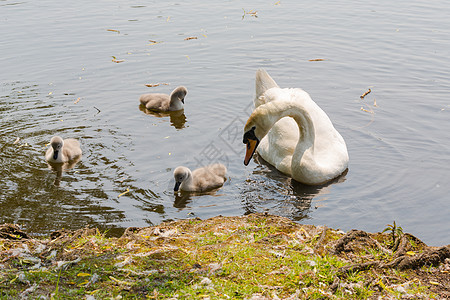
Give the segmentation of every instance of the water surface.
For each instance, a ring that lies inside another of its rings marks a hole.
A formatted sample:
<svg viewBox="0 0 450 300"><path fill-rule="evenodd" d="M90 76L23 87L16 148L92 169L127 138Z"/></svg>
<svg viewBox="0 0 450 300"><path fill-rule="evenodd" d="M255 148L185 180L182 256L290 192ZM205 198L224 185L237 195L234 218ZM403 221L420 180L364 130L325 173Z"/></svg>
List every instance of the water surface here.
<svg viewBox="0 0 450 300"><path fill-rule="evenodd" d="M87 1L64 3L56 1L23 1L1 0L0 5L0 67L0 138L1 156L0 201L2 209L0 221L18 223L33 234L45 234L61 227L74 229L90 225L114 231L130 226L148 226L167 220L194 217L206 218L218 215L237 215L264 211L285 216L302 223L321 224L336 228L378 231L394 221L429 244L438 245L449 243L450 145L450 76L449 2L380 1L375 4L273 1L263 4L257 1L190 2L158 1L134 2ZM243 161L242 127L252 108L255 71L261 67L266 69L281 87L302 87L324 109L346 141L350 157L349 172L332 184L320 187L309 187L294 182L257 158L244 168ZM227 163L230 175L224 187L214 194L174 196L172 172L177 165L194 167L217 160ZM59 185L55 185L56 174L46 164L43 157L48 141L55 134L80 139L84 153L81 162L63 174ZM151 92L169 92L178 85L188 86L184 115L154 115L139 109L139 94ZM370 88L372 92L363 99L359 96ZM162 84L151 88L144 84Z"/></svg>

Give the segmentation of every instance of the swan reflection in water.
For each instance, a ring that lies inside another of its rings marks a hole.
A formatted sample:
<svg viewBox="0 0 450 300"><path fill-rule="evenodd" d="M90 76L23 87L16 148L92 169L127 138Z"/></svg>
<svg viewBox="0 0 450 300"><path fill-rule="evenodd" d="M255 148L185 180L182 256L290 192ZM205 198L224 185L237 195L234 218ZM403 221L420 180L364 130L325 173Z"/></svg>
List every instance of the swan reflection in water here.
<svg viewBox="0 0 450 300"><path fill-rule="evenodd" d="M172 111L162 112L158 112L150 110L147 109L144 105L140 104L139 109L146 114L155 116L159 118L168 117L170 117L170 124L177 129L181 129L185 128L186 118L185 113L184 115L184 110Z"/></svg>
<svg viewBox="0 0 450 300"><path fill-rule="evenodd" d="M173 206L181 210L185 208L190 203L191 203L193 198L195 197L207 195L221 197L219 196L224 196L224 194L219 194L217 193L218 189L213 191L203 192L191 192L179 191L174 193L174 201ZM215 204L210 205L215 207Z"/></svg>
<svg viewBox="0 0 450 300"><path fill-rule="evenodd" d="M48 168L54 171L55 171L56 175L54 183L55 186L59 186L61 181L63 172L65 172L75 167L76 164L80 161L82 157L80 156L79 156L74 159L68 162L63 163L47 162L48 166Z"/></svg>
<svg viewBox="0 0 450 300"><path fill-rule="evenodd" d="M344 182L347 170L343 174L326 184L313 186L300 183L283 174L270 164L265 161L259 155L253 156L257 166L247 180L242 192L242 203L245 213L243 214L248 214L258 212L266 212L286 217L292 220L297 221L307 218L310 212L313 199L320 201L326 200L326 195L330 193L331 187L334 184Z"/></svg>

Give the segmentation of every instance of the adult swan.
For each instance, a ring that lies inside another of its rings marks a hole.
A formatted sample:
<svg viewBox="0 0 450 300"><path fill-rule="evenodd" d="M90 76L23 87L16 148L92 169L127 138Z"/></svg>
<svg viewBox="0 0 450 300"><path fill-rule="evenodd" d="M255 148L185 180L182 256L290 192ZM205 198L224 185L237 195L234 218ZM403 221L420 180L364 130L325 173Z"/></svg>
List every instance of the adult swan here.
<svg viewBox="0 0 450 300"><path fill-rule="evenodd" d="M247 166L256 149L261 157L279 170L299 182L310 185L318 185L323 184L337 177L347 169L349 157L344 139L334 127L326 113L312 100L308 93L299 88L291 89L281 89L269 75L263 70L258 70L256 76L256 88L255 109L249 118L244 128L244 134L243 141L247 146L244 164Z"/></svg>

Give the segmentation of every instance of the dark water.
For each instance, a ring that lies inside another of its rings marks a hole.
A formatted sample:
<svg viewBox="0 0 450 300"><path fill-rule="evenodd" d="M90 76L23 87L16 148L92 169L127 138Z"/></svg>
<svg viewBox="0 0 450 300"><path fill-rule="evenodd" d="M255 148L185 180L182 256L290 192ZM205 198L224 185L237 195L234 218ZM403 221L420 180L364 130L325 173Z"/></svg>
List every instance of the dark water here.
<svg viewBox="0 0 450 300"><path fill-rule="evenodd" d="M130 226L147 226L171 219L233 215L264 211L285 216L302 223L321 224L346 230L354 228L378 232L394 221L429 244L449 244L450 156L450 34L449 3L445 1L379 1L375 4L274 1L263 4L257 1L190 2L186 4L170 1L93 1L24 1L0 0L0 150L0 222L20 223L31 233L44 234L59 228L79 228L89 224L113 231ZM257 159L244 168L243 161L242 127L252 108L255 70L264 67L282 87L302 87L326 111L346 141L350 156L349 172L334 183L324 187L308 187L294 182ZM228 164L229 180L216 194L174 196L172 171L178 165L194 167L217 160ZM55 185L56 173L49 169L43 158L47 142L56 134L80 139L84 153L81 162L63 174L59 186ZM149 92L169 92L178 85L188 86L184 115L151 115L139 110L138 95ZM151 88L144 85L156 83L170 84ZM372 92L362 100L359 96L370 88ZM257 11L256 16L244 12Z"/></svg>

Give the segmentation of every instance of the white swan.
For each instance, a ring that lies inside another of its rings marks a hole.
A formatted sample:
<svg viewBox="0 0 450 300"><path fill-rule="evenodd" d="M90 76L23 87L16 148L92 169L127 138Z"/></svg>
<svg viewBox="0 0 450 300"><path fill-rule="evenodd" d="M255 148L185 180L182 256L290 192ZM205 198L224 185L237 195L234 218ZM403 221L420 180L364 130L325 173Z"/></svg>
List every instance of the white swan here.
<svg viewBox="0 0 450 300"><path fill-rule="evenodd" d="M63 163L75 160L82 155L82 151L80 147L80 143L75 139L71 139L71 138L63 140L62 138L58 136L51 137L50 146L47 150L45 156L46 161L53 163Z"/></svg>
<svg viewBox="0 0 450 300"><path fill-rule="evenodd" d="M195 170L191 172L189 168L182 166L177 167L174 171L175 184L174 191L178 191L180 188L182 191L195 192L201 192L214 189L221 187L224 183L226 179L226 175L227 169L223 164L212 164Z"/></svg>
<svg viewBox="0 0 450 300"><path fill-rule="evenodd" d="M183 109L184 99L187 93L187 89L183 86L179 86L172 91L170 95L157 93L145 94L141 95L139 100L141 104L145 106L148 110L159 111L177 111Z"/></svg>
<svg viewBox="0 0 450 300"><path fill-rule="evenodd" d="M290 176L299 182L311 185L318 185L334 179L345 171L348 165L348 154L346 145L344 140L334 127L325 112L310 98L309 94L300 89L281 89L264 70L258 70L256 77L256 93L255 104L256 108L248 120L244 130L244 143L248 144L244 164L247 165L256 149L262 158L274 166L280 171Z"/></svg>

